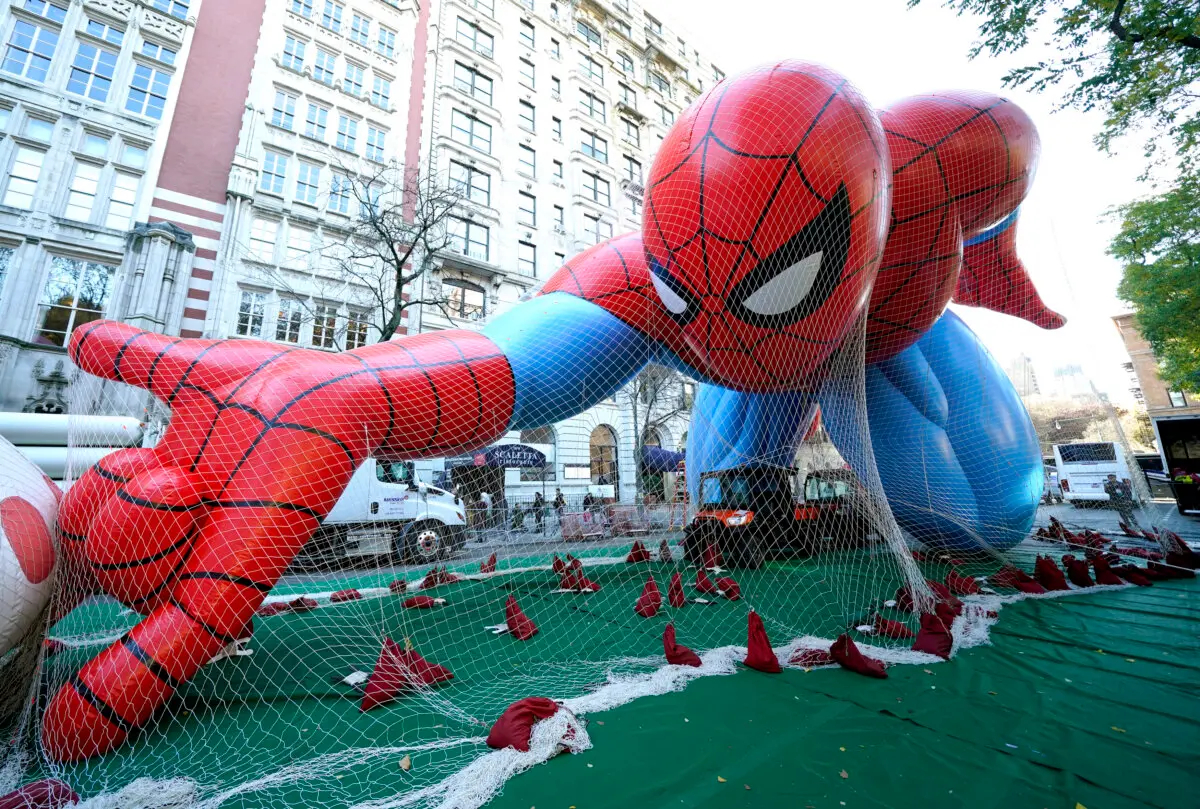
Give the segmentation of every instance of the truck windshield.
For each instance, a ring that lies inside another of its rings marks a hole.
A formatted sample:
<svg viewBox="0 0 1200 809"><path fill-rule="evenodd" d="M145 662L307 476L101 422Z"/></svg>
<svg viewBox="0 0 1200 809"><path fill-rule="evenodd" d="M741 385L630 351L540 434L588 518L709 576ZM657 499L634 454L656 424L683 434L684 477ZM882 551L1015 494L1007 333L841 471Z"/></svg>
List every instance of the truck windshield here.
<svg viewBox="0 0 1200 809"><path fill-rule="evenodd" d="M839 499L849 494L850 490L849 482L839 480L828 480L810 475L806 482L805 495L805 501L826 501Z"/></svg>
<svg viewBox="0 0 1200 809"><path fill-rule="evenodd" d="M790 507L791 497L786 477L774 469L760 473L724 475L705 478L701 484L701 503L703 507L737 510L757 510L768 509L781 505Z"/></svg>
<svg viewBox="0 0 1200 809"><path fill-rule="evenodd" d="M394 484L408 484L414 480L412 462L376 462L376 477L379 482Z"/></svg>

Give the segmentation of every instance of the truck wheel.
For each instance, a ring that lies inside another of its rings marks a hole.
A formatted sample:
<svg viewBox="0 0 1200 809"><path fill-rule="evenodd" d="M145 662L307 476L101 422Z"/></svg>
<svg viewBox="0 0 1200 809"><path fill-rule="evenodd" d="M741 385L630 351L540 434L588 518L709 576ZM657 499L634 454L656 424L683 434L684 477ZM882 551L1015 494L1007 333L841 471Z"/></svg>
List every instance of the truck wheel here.
<svg viewBox="0 0 1200 809"><path fill-rule="evenodd" d="M398 556L417 564L432 563L443 557L448 549L445 530L438 522L420 522L412 525L403 530L398 538Z"/></svg>
<svg viewBox="0 0 1200 809"><path fill-rule="evenodd" d="M756 534L749 533L741 537L731 539L724 544L723 555L732 567L746 569L758 569L764 564L766 557L765 545L760 537Z"/></svg>
<svg viewBox="0 0 1200 809"><path fill-rule="evenodd" d="M311 539L296 556L291 564L293 569L306 572L311 571L336 569L347 563L346 548L347 530L341 526L322 526L316 531Z"/></svg>

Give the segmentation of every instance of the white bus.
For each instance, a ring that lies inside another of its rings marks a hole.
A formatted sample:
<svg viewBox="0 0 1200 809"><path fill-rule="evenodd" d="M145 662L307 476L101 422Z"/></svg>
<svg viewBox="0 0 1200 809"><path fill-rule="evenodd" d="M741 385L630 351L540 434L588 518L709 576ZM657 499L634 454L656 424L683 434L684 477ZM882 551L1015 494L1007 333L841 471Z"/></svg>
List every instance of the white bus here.
<svg viewBox="0 0 1200 809"><path fill-rule="evenodd" d="M1065 500L1075 505L1086 502L1103 502L1110 498L1103 488L1109 474L1115 474L1118 480L1129 481L1130 472L1122 448L1114 442L1083 442L1054 445L1053 450L1062 494Z"/></svg>

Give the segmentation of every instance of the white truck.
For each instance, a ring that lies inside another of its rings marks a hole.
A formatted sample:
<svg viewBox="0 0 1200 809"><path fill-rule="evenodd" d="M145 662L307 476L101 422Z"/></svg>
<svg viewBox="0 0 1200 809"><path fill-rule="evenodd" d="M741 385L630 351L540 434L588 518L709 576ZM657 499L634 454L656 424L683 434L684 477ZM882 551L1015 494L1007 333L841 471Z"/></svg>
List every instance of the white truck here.
<svg viewBox="0 0 1200 809"><path fill-rule="evenodd" d="M1086 503L1107 502L1110 498L1103 488L1109 474L1115 474L1118 481L1130 479L1130 469L1121 446L1114 442L1078 442L1054 445L1053 449L1060 487L1065 500L1076 506Z"/></svg>
<svg viewBox="0 0 1200 809"><path fill-rule="evenodd" d="M399 562L427 563L450 557L461 550L467 539L464 507L460 499L421 480L410 461L383 461L369 457L355 473L346 489L314 536L297 557L295 565L304 568L321 568L342 560L370 557L389 557Z"/></svg>

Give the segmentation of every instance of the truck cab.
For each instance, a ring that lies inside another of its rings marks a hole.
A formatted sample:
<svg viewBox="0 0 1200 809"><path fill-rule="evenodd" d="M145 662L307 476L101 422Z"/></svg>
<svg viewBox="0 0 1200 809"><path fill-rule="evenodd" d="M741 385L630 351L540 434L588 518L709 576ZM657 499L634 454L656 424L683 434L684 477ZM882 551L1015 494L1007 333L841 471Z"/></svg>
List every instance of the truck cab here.
<svg viewBox="0 0 1200 809"><path fill-rule="evenodd" d="M350 559L388 557L397 562L427 563L450 557L461 550L466 541L466 525L464 507L460 500L442 489L423 482L410 461L391 461L368 458L359 468L319 529L297 558L297 565L304 568L325 567Z"/></svg>
<svg viewBox="0 0 1200 809"><path fill-rule="evenodd" d="M866 518L865 495L853 471L832 469L811 471L801 481L798 469L767 466L741 466L706 473L701 476L697 514L685 529L684 552L689 561L699 564L709 543L717 544L727 564L734 567L757 568L768 558L791 554L813 555L824 549L853 547L870 536L870 524Z"/></svg>

